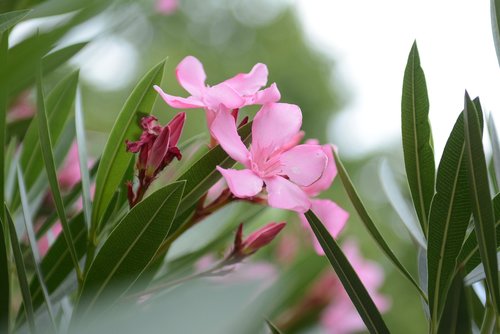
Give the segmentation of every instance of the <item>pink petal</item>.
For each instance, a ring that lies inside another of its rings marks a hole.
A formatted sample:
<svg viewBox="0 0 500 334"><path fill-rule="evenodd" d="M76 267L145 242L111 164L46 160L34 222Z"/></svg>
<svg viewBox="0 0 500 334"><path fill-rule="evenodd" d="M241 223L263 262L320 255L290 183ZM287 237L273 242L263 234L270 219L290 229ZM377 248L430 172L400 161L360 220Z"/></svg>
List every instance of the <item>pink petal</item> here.
<svg viewBox="0 0 500 334"><path fill-rule="evenodd" d="M266 85L267 81L268 74L268 70L266 65L258 63L252 69L249 73L241 73L223 82L235 90L242 95L248 95L255 94L262 86Z"/></svg>
<svg viewBox="0 0 500 334"><path fill-rule="evenodd" d="M154 88L160 95L165 102L170 106L174 108L185 109L196 108L205 107L204 103L197 98L191 96L187 98L184 98L170 95L164 92L159 86L155 85Z"/></svg>
<svg viewBox="0 0 500 334"><path fill-rule="evenodd" d="M169 145L172 146L176 146L182 133L182 132L186 117L186 114L183 112L175 116L168 124L168 126L170 130L170 141Z"/></svg>
<svg viewBox="0 0 500 334"><path fill-rule="evenodd" d="M332 236L332 237L336 238L344 228L350 214L332 201L327 199L313 199L311 202L311 209L321 221ZM311 230L311 236L312 234L314 248L319 255L324 255L323 249L314 235ZM300 218L303 225L306 229L310 230L310 226L304 215L299 215Z"/></svg>
<svg viewBox="0 0 500 334"><path fill-rule="evenodd" d="M300 186L308 186L317 181L322 175L328 162L326 154L323 151L322 147L318 145L298 145L280 155L280 161L282 165L282 170L285 175L289 177L290 180Z"/></svg>
<svg viewBox="0 0 500 334"><path fill-rule="evenodd" d="M258 150L264 150L268 152L279 149L289 143L299 131L302 123L302 116L300 108L294 104L276 103L265 105L259 110L254 119L252 127L252 145Z"/></svg>
<svg viewBox="0 0 500 334"><path fill-rule="evenodd" d="M323 191L329 189L334 179L337 174L337 169L334 160L332 150L332 146L328 144L322 146L322 148L327 157L328 161L325 170L322 175L321 178L312 184L302 188L310 196L316 196Z"/></svg>
<svg viewBox="0 0 500 334"><path fill-rule="evenodd" d="M241 138L237 132L235 121L231 114L222 110L217 115L210 128L212 134L224 150L230 157L246 166L249 164L249 153L245 145L242 141Z"/></svg>
<svg viewBox="0 0 500 334"><path fill-rule="evenodd" d="M224 169L218 166L217 165L217 170L222 174L226 181L230 190L233 194L235 196L239 198L245 198L252 197L256 195L261 192L263 184L262 180L250 170L246 169L242 170L228 169Z"/></svg>
<svg viewBox="0 0 500 334"><path fill-rule="evenodd" d="M206 87L205 86L206 75L203 66L200 61L196 58L192 56L187 56L179 63L176 69L176 76L178 81L182 87L192 95L197 97L201 97Z"/></svg>
<svg viewBox="0 0 500 334"><path fill-rule="evenodd" d="M178 0L156 0L155 8L157 12L158 12L165 15L169 15L173 13L177 10L178 6Z"/></svg>
<svg viewBox="0 0 500 334"><path fill-rule="evenodd" d="M274 103L279 101L281 97L281 95L277 87L276 83L273 83L271 86L256 93L251 98L251 99L248 104L255 104L262 105L270 103Z"/></svg>
<svg viewBox="0 0 500 334"><path fill-rule="evenodd" d="M282 177L277 176L264 179L268 195L268 202L271 207L286 209L302 213L308 211L311 205L309 198L301 188Z"/></svg>
<svg viewBox="0 0 500 334"><path fill-rule="evenodd" d="M207 107L214 109L218 109L220 105L221 105L229 109L233 109L242 107L245 103L245 99L235 90L228 85L223 82L215 86L208 88L206 92L203 97Z"/></svg>

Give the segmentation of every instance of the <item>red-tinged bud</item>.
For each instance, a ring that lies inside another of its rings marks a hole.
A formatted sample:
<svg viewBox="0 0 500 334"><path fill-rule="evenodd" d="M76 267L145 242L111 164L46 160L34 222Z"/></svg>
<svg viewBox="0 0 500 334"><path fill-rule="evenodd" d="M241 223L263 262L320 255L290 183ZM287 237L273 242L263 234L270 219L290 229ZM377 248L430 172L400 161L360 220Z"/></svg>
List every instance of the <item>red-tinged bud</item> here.
<svg viewBox="0 0 500 334"><path fill-rule="evenodd" d="M146 177L154 177L157 171L161 166L169 150L170 134L170 130L168 126L165 126L162 130L158 137L155 140L152 146L148 155L146 166Z"/></svg>
<svg viewBox="0 0 500 334"><path fill-rule="evenodd" d="M237 231L234 245L233 254L239 257L245 257L250 255L254 253L261 248L269 244L278 234L285 226L287 224L284 222L276 223L272 222L252 233L244 240L242 242L242 225L240 225Z"/></svg>
<svg viewBox="0 0 500 334"><path fill-rule="evenodd" d="M170 141L169 145L172 147L176 146L182 133L182 132L186 117L186 114L183 112L175 116L167 125L169 127L170 131Z"/></svg>
<svg viewBox="0 0 500 334"><path fill-rule="evenodd" d="M135 197L133 189L133 186L131 181L127 181L126 183L127 191L127 195L130 207L132 207L134 202Z"/></svg>

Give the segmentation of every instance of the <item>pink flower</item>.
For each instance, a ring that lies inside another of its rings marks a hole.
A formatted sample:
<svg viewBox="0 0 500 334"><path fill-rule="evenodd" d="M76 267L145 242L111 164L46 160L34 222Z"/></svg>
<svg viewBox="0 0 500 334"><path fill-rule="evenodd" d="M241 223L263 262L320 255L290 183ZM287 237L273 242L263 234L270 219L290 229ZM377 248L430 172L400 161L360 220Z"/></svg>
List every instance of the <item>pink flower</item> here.
<svg viewBox="0 0 500 334"><path fill-rule="evenodd" d="M232 253L238 257L245 257L250 255L254 253L261 248L269 244L279 233L285 226L287 224L285 222L275 223L277 222L272 222L253 232L244 240L242 235L243 229L243 224L240 224L236 233L235 239L234 246Z"/></svg>
<svg viewBox="0 0 500 334"><path fill-rule="evenodd" d="M321 324L327 333L344 334L356 332L365 329L364 323L356 310L349 297L341 285L339 283L338 288L339 288L332 301L323 312L321 318ZM364 259L360 253L356 242L351 240L345 243L342 247L348 259L379 310L383 312L387 311L390 306L390 301L384 296L377 291L383 283L384 277L384 273L378 264Z"/></svg>
<svg viewBox="0 0 500 334"><path fill-rule="evenodd" d="M29 96L29 92L25 91L18 96L13 104L10 108L8 112L8 117L9 121L16 121L32 117L36 113L36 109L32 102L30 101Z"/></svg>
<svg viewBox="0 0 500 334"><path fill-rule="evenodd" d="M289 144L298 136L302 121L302 115L298 106L290 104L278 103L271 103L263 106L255 117L252 126L252 144L249 151L238 134L233 117L228 113L218 113L212 125L212 133L229 156L243 165L245 169L241 170L216 168L221 172L234 196L241 198L251 198L260 193L265 183L268 196L268 204L273 207L292 210L303 214L312 206L307 194L301 187L308 187L321 178L327 164L327 158L320 145L298 145L290 148Z"/></svg>
<svg viewBox="0 0 500 334"><path fill-rule="evenodd" d="M46 254L50 247L56 239L59 234L61 233L62 229L62 227L59 221L55 223L55 224L52 228L39 239L38 243L38 247L41 258L42 257Z"/></svg>
<svg viewBox="0 0 500 334"><path fill-rule="evenodd" d="M58 180L60 185L62 189L67 190L71 189L75 185L81 180L81 176L79 162L78 147L75 141L71 146L67 156L64 164L58 172Z"/></svg>
<svg viewBox="0 0 500 334"><path fill-rule="evenodd" d="M168 15L172 14L177 10L178 6L178 0L156 0L155 6L155 10L159 13L161 14Z"/></svg>
<svg viewBox="0 0 500 334"><path fill-rule="evenodd" d="M278 101L281 97L275 83L263 90L259 90L267 83L268 70L266 65L259 63L255 65L249 73L241 73L225 81L214 86L209 86L205 84L206 76L203 66L199 60L192 56L186 56L179 64L176 69L177 80L182 87L192 95L185 98L170 95L166 93L158 86L153 86L167 104L174 108L186 109L195 108L204 108L209 128L214 120L217 113L221 111L229 112L247 105L262 104Z"/></svg>

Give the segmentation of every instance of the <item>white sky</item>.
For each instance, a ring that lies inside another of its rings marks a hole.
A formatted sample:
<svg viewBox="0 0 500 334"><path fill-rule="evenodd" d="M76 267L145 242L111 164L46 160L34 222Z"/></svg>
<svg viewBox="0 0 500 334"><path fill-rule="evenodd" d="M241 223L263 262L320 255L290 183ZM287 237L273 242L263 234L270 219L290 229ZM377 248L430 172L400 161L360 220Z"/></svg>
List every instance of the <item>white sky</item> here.
<svg viewBox="0 0 500 334"><path fill-rule="evenodd" d="M490 18L489 1L439 0L380 0L376 1L362 0L355 1L323 0L296 0L297 11L303 22L308 35L316 46L327 52L331 52L337 61L337 74L351 93L351 101L331 126L331 140L338 145L344 155L357 155L389 143L400 140L400 108L403 73L412 43L416 38L422 65L426 76L430 104L430 115L437 156L441 155L448 135L463 105L464 89L472 96L480 96L484 111L495 114L496 125L500 125L500 72L492 39Z"/></svg>

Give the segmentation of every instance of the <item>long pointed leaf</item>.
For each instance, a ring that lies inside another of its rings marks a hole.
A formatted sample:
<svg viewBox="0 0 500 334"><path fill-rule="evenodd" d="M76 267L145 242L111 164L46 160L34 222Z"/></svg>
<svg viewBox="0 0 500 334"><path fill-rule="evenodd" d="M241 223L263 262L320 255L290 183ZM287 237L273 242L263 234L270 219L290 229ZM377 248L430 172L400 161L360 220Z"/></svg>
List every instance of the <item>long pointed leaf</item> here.
<svg viewBox="0 0 500 334"><path fill-rule="evenodd" d="M451 284L455 270L458 256L463 243L472 212L470 197L468 193L468 187L467 170L465 154L464 121L461 113L454 126L448 139L438 168L436 184L436 194L432 202L429 223L429 238L427 254L430 310L436 327L445 304L447 292Z"/></svg>
<svg viewBox="0 0 500 334"><path fill-rule="evenodd" d="M94 233L112 198L116 189L123 183L123 177L134 155L127 153L125 147L125 139L134 140L139 137L141 132L140 123L140 118L145 115L151 113L157 95L153 88L153 84L160 84L163 76L165 61L163 61L152 69L142 78L125 103L111 131L110 135L103 152L96 179L96 186L93 206L91 223L92 225L90 233Z"/></svg>
<svg viewBox="0 0 500 334"><path fill-rule="evenodd" d="M471 317L469 313L467 297L463 281L461 275L457 275L453 280L445 305L442 317L439 326L438 333L446 334L450 333L459 334L467 334L472 333L471 322Z"/></svg>
<svg viewBox="0 0 500 334"><path fill-rule="evenodd" d="M426 301L428 297L415 280L401 263L390 248L370 217L361 200L352 182L335 149L334 150L334 158L339 175L350 200L357 212L366 228L376 243L387 257L409 281L417 290Z"/></svg>
<svg viewBox="0 0 500 334"><path fill-rule="evenodd" d="M37 99L38 111L37 118L38 118L40 145L47 175L49 181L51 192L62 227L63 231L72 259L78 277L81 278L81 272L73 240L68 223L64 207L57 178L56 170L52 148L52 143L45 106L43 89L40 75L37 85Z"/></svg>
<svg viewBox="0 0 500 334"><path fill-rule="evenodd" d="M488 131L491 145L492 149L493 167L497 189L500 189L500 144L495 124L492 114L490 114L487 121Z"/></svg>
<svg viewBox="0 0 500 334"><path fill-rule="evenodd" d="M500 66L500 1L498 0L490 0L490 10L491 18L492 32L497 59Z"/></svg>
<svg viewBox="0 0 500 334"><path fill-rule="evenodd" d="M431 201L434 194L435 166L431 131L428 118L429 106L425 76L421 66L416 41L412 47L409 56L404 76L401 108L402 112L402 136L405 166L409 185L414 205L424 234L427 235L427 231L428 217L430 210Z"/></svg>
<svg viewBox="0 0 500 334"><path fill-rule="evenodd" d="M162 242L170 232L175 215L184 190L185 182L181 181L169 185L155 192L134 207L113 230L90 266L83 285L75 311L75 318L82 320L93 307L101 307L105 304L112 304L134 284L151 261Z"/></svg>
<svg viewBox="0 0 500 334"><path fill-rule="evenodd" d="M305 215L314 233L327 257L345 289L370 333L390 333L381 315L361 281L338 245L321 222L312 211L308 211Z"/></svg>
<svg viewBox="0 0 500 334"><path fill-rule="evenodd" d="M466 93L465 97L464 118L464 123L469 186L474 218L474 225L478 242L480 255L485 269L487 283L493 304L498 313L500 309L500 293L498 279L498 266L496 254L496 239L494 223L494 217L489 187L487 170L482 141L480 122L478 113L474 104L470 99L469 95Z"/></svg>
<svg viewBox="0 0 500 334"><path fill-rule="evenodd" d="M14 11L0 14L0 34L3 33L21 21L31 10L17 10L19 11Z"/></svg>

